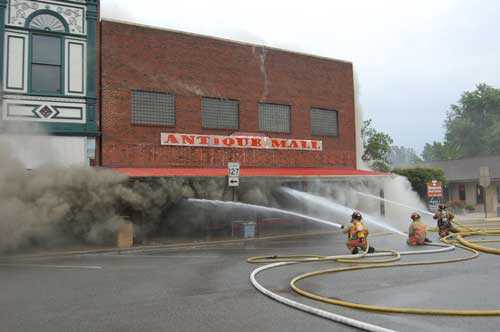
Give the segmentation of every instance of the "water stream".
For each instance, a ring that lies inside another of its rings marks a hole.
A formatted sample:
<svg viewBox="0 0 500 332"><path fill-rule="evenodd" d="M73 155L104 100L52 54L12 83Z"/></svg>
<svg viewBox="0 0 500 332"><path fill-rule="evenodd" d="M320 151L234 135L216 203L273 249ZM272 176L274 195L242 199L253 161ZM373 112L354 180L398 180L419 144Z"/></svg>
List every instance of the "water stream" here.
<svg viewBox="0 0 500 332"><path fill-rule="evenodd" d="M390 200L374 195L362 192L360 192L356 191L355 193L361 196L363 196L375 199L386 202L392 204L407 208L413 211L418 211L424 214L428 215L433 216L434 214L426 210L410 206L397 202Z"/></svg>
<svg viewBox="0 0 500 332"><path fill-rule="evenodd" d="M300 200L305 201L311 204L315 204L321 206L326 209L335 213L336 217L343 218L348 221L354 209L349 208L338 203L322 197L304 192L288 188L283 187L282 190L286 193ZM363 213L363 218L367 223L375 225L385 229L402 236L407 237L407 235L396 228L377 218L373 216Z"/></svg>
<svg viewBox="0 0 500 332"><path fill-rule="evenodd" d="M321 219L290 211L275 208L256 205L238 202L226 201L214 200L198 199L191 198L187 199L188 202L205 204L212 205L216 207L219 206L234 207L243 209L266 212L270 212L302 218L308 220L319 223L324 224L338 228L342 226L341 225L327 220Z"/></svg>

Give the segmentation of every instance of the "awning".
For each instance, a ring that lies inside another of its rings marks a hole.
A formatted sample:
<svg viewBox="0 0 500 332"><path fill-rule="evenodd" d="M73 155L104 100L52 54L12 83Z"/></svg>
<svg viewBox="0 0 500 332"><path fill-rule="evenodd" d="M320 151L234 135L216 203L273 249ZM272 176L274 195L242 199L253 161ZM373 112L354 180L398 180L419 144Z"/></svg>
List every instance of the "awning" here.
<svg viewBox="0 0 500 332"><path fill-rule="evenodd" d="M339 168L240 168L240 177L297 177L301 178L308 177L341 177L364 176L388 176L389 174L385 173L362 170ZM223 177L227 176L227 168L111 168L113 171L133 177Z"/></svg>

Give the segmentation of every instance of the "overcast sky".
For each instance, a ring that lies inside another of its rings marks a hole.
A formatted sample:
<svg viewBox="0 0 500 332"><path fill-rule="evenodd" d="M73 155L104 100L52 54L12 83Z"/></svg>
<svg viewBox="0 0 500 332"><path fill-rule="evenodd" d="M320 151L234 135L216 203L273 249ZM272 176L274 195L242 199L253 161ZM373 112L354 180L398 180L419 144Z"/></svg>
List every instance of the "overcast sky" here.
<svg viewBox="0 0 500 332"><path fill-rule="evenodd" d="M365 119L372 118L376 128L390 134L397 144L415 148L419 153L426 142L443 139L443 122L450 104L455 103L463 91L474 89L475 85L483 82L500 88L500 1L494 0L471 1L467 0L378 0L342 0L273 1L185 0L180 1L160 0L101 0L102 17L123 20L277 47L351 61L357 73L360 87L360 99Z"/></svg>

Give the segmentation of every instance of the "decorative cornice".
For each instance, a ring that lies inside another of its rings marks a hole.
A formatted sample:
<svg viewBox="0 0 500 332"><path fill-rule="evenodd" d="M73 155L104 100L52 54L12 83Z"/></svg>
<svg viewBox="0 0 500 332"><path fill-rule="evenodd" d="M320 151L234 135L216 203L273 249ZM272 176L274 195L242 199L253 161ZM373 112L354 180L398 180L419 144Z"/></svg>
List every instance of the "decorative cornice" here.
<svg viewBox="0 0 500 332"><path fill-rule="evenodd" d="M98 16L97 10L96 8L92 9L89 7L86 12L86 16L87 20L97 20Z"/></svg>
<svg viewBox="0 0 500 332"><path fill-rule="evenodd" d="M4 94L3 99L23 100L36 101L46 101L59 102L80 103L86 103L86 99L76 99L68 98L52 97L30 96L24 95L20 95Z"/></svg>
<svg viewBox="0 0 500 332"><path fill-rule="evenodd" d="M62 17L69 28L68 32L78 34L85 34L85 3L81 3L80 5L60 2L46 1L18 0L10 0L10 5L9 16L7 22L7 24L20 27L26 27L27 19L34 15L39 11L53 12Z"/></svg>

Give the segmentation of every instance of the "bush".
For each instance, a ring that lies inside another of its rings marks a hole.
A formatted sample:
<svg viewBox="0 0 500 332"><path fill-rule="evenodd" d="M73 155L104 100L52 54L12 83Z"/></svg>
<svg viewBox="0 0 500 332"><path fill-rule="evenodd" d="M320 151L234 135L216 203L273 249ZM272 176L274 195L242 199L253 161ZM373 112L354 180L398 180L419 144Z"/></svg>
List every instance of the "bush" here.
<svg viewBox="0 0 500 332"><path fill-rule="evenodd" d="M466 203L465 208L468 212L471 212L475 210L475 206L472 204L467 204Z"/></svg>
<svg viewBox="0 0 500 332"><path fill-rule="evenodd" d="M420 167L415 167L411 168L397 168L393 170L393 173L406 177L412 185L412 189L417 192L422 199L426 200L427 190L427 183L433 180L441 181L444 186L446 183L446 179L442 170L438 168Z"/></svg>
<svg viewBox="0 0 500 332"><path fill-rule="evenodd" d="M386 173L390 172L390 165L386 162L382 160L373 160L370 164L369 166L374 170L381 172L385 172Z"/></svg>

